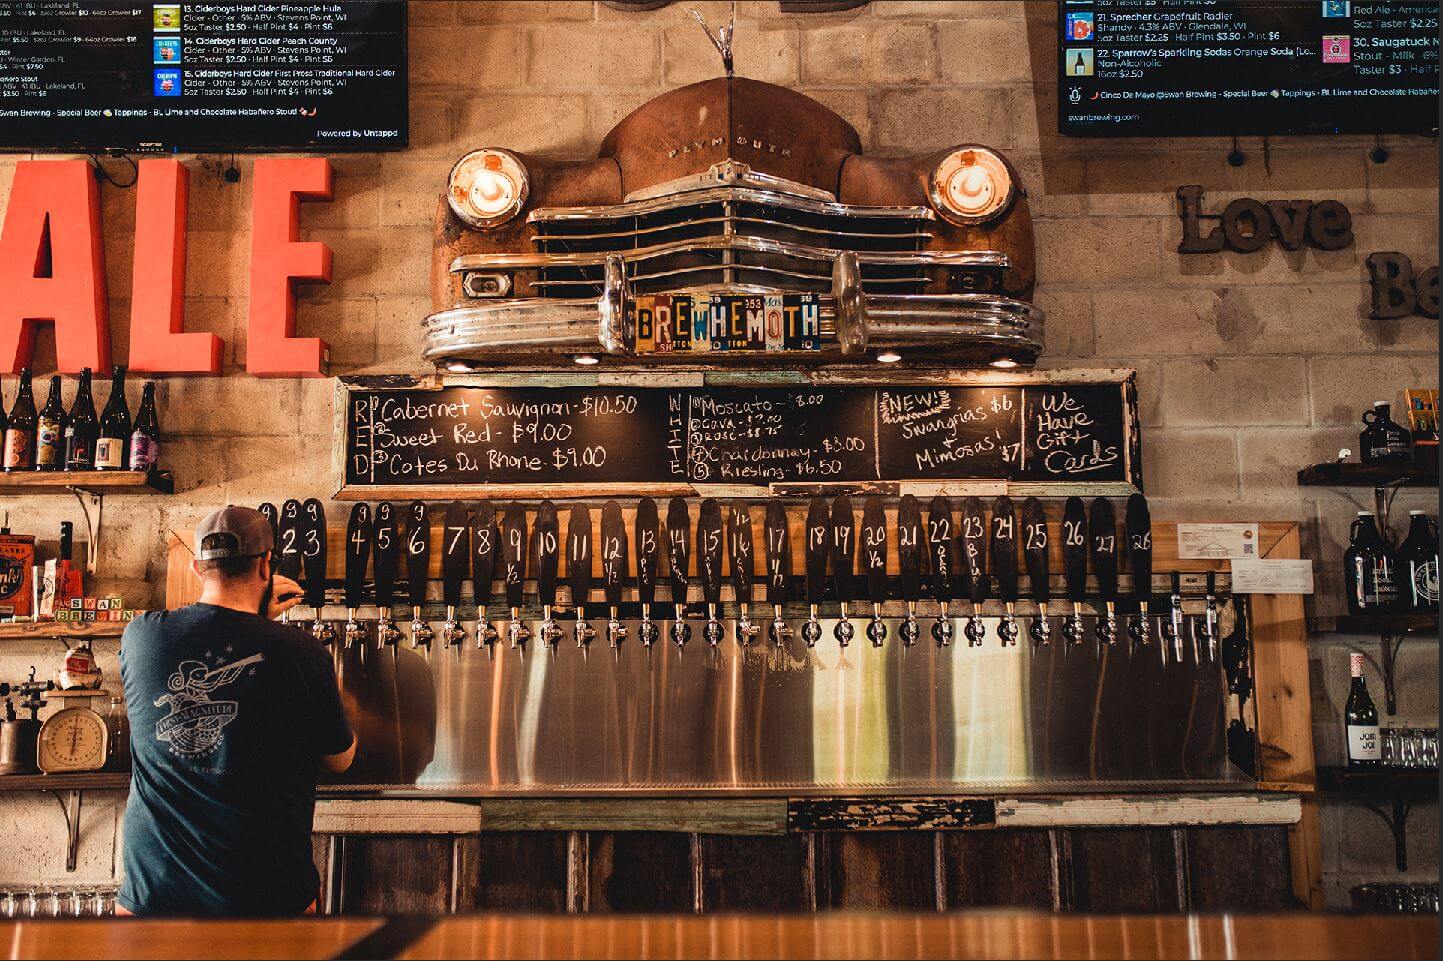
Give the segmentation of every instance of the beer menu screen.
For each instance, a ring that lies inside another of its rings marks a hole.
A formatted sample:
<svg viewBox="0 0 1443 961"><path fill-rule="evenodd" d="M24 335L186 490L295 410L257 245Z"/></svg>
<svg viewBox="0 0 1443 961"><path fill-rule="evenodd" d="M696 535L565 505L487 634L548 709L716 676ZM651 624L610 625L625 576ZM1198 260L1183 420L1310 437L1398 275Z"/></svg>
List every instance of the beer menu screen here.
<svg viewBox="0 0 1443 961"><path fill-rule="evenodd" d="M276 150L360 151L402 149L408 141L406 3L402 0L226 0L164 3L111 0L0 0L0 149L37 149L181 151Z"/></svg>
<svg viewBox="0 0 1443 961"><path fill-rule="evenodd" d="M1437 132L1439 109L1439 8L1437 0L1064 0L1058 4L1060 129L1065 135L1093 137Z"/></svg>

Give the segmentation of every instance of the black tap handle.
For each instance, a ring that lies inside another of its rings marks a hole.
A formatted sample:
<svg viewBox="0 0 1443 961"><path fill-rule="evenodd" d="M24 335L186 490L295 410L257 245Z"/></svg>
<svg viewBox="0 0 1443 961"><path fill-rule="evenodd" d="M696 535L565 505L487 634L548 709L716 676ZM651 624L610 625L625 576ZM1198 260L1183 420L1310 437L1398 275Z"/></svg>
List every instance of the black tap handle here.
<svg viewBox="0 0 1443 961"><path fill-rule="evenodd" d="M920 503L914 495L903 495L899 503L897 517L897 537L901 599L905 601L915 601L920 599L924 552L922 547L923 525Z"/></svg>
<svg viewBox="0 0 1443 961"><path fill-rule="evenodd" d="M604 505L601 518L601 555L603 578L603 589L606 602L613 606L621 603L626 580L628 563L628 538L620 504L614 500L609 500Z"/></svg>
<svg viewBox="0 0 1443 961"><path fill-rule="evenodd" d="M506 604L510 609L520 608L523 602L529 550L526 512L521 504L512 504L502 513L500 525L502 560L502 574ZM542 511L549 509L552 520L551 539L555 543L555 508L547 501L542 503ZM553 567L550 576L552 597L554 603L555 583L555 571ZM554 548L551 553L555 556Z"/></svg>
<svg viewBox="0 0 1443 961"><path fill-rule="evenodd" d="M566 544L567 572L567 583L570 590L572 607L584 607L588 602L593 579L592 574L594 559L592 518L589 508L582 503L572 506L569 515Z"/></svg>
<svg viewBox="0 0 1443 961"><path fill-rule="evenodd" d="M1004 602L1015 602L1019 595L1019 583L1017 563L1017 519L1015 509L1010 498L1004 495L995 500L992 508L990 554L991 566L996 580L999 598Z"/></svg>
<svg viewBox="0 0 1443 961"><path fill-rule="evenodd" d="M657 504L653 498L644 498L637 504L634 527L634 536L637 559L636 564L638 598L642 604L649 605L654 602L656 585L660 564L660 554L661 538Z"/></svg>
<svg viewBox="0 0 1443 961"><path fill-rule="evenodd" d="M875 604L886 600L887 578L888 524L882 497L870 494L864 501L862 523L859 539L863 567L866 579L867 599Z"/></svg>
<svg viewBox="0 0 1443 961"><path fill-rule="evenodd" d="M774 605L786 603L788 582L791 572L791 546L789 526L785 505L780 500L772 500L767 505L765 523L765 538L767 589L767 600Z"/></svg>
<svg viewBox="0 0 1443 961"><path fill-rule="evenodd" d="M471 560L470 526L465 505L458 500L448 504L444 513L442 541L442 561L443 603L448 607L460 606L462 587L470 570Z"/></svg>
<svg viewBox="0 0 1443 961"><path fill-rule="evenodd" d="M1023 504L1021 533L1024 557L1028 574L1030 597L1039 604L1045 604L1050 598L1050 575L1049 536L1045 507L1037 497L1028 497Z"/></svg>
<svg viewBox="0 0 1443 961"><path fill-rule="evenodd" d="M805 578L806 598L809 603L820 603L825 593L826 576L831 546L831 519L830 510L825 500L817 496L810 501L808 510L805 537Z"/></svg>
<svg viewBox="0 0 1443 961"><path fill-rule="evenodd" d="M1118 550L1115 514L1111 502L1102 496L1093 501L1089 516L1089 535L1094 573L1097 579L1100 597L1104 602L1117 600L1118 589Z"/></svg>
<svg viewBox="0 0 1443 961"><path fill-rule="evenodd" d="M1209 570L1206 574L1206 580L1205 593L1208 598L1216 598L1216 571Z"/></svg>
<svg viewBox="0 0 1443 961"><path fill-rule="evenodd" d="M855 560L857 547L856 524L851 498L846 495L838 495L832 502L830 514L831 544L831 565L837 600L843 603L851 601L855 595Z"/></svg>
<svg viewBox="0 0 1443 961"><path fill-rule="evenodd" d="M965 589L969 600L976 603L981 603L987 600L990 594L990 584L987 572L987 518L980 498L969 497L964 500L962 512L962 558Z"/></svg>
<svg viewBox="0 0 1443 961"><path fill-rule="evenodd" d="M690 580L691 520L689 506L685 498L677 497L670 500L666 521L669 573L672 603L680 605L686 604Z"/></svg>
<svg viewBox="0 0 1443 961"><path fill-rule="evenodd" d="M1134 494L1129 499L1126 512L1125 524L1133 583L1133 597L1140 602L1149 601L1152 594L1153 547L1150 514L1146 498L1140 494Z"/></svg>
<svg viewBox="0 0 1443 961"><path fill-rule="evenodd" d="M273 503L266 502L259 505L258 510L266 519L269 523L272 537L273 547L279 553L279 511Z"/></svg>
<svg viewBox="0 0 1443 961"><path fill-rule="evenodd" d="M956 597L957 579L960 567L951 504L947 497L937 496L930 503L927 521L928 557L931 574L931 586L934 599L944 606Z"/></svg>
<svg viewBox="0 0 1443 961"><path fill-rule="evenodd" d="M471 574L473 591L476 604L480 606L489 606L493 581L496 576L498 556L500 552L500 536L494 507L488 502L481 502L468 518L472 556Z"/></svg>
<svg viewBox="0 0 1443 961"><path fill-rule="evenodd" d="M353 609L361 606L364 601L364 582L373 547L374 533L374 522L370 505L364 502L355 504L350 513L346 535L344 588L344 600L347 607Z"/></svg>
<svg viewBox="0 0 1443 961"><path fill-rule="evenodd" d="M294 580L300 580L302 565L302 543L304 539L304 527L301 502L296 499L289 499L283 503L278 524L276 573Z"/></svg>
<svg viewBox="0 0 1443 961"><path fill-rule="evenodd" d="M317 610L324 606L327 568L327 530L324 506L320 500L312 498L305 501L302 507L302 561L305 601L306 605Z"/></svg>
<svg viewBox="0 0 1443 961"><path fill-rule="evenodd" d="M533 527L530 544L527 552L534 566L539 602L543 605L556 606L562 546L558 515L554 503L544 499L539 505Z"/></svg>
<svg viewBox="0 0 1443 961"><path fill-rule="evenodd" d="M405 545L408 592L408 602L414 607L422 605L425 601L429 575L431 540L431 527L429 510L425 502L417 500L412 502L407 511L407 519Z"/></svg>
<svg viewBox="0 0 1443 961"><path fill-rule="evenodd" d="M720 604L724 539L720 504L712 497L701 502L697 521L696 544L698 572L704 600L709 604Z"/></svg>
<svg viewBox="0 0 1443 961"><path fill-rule="evenodd" d="M1085 505L1080 497L1068 497L1065 505L1062 526L1064 572L1068 599L1073 602L1083 602L1086 597L1086 580L1089 547L1088 522Z"/></svg>
<svg viewBox="0 0 1443 961"><path fill-rule="evenodd" d="M383 614L388 616L394 601L398 578L401 540L397 525L395 506L390 502L382 502L377 505L375 513L375 534L373 543L374 559L374 576L376 603Z"/></svg>
<svg viewBox="0 0 1443 961"><path fill-rule="evenodd" d="M742 501L735 501L729 507L728 539L730 574L736 601L740 604L751 604L753 597L754 567L754 541L751 515L748 505Z"/></svg>

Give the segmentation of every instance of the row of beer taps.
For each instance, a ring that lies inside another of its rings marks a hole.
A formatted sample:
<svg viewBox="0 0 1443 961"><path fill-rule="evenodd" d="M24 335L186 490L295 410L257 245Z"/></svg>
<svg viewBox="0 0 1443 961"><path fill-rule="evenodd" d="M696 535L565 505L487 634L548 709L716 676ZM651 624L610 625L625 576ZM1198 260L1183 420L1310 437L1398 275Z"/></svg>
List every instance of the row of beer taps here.
<svg viewBox="0 0 1443 961"><path fill-rule="evenodd" d="M592 508L581 502L570 507L564 539L555 503L541 500L530 523L525 505L453 501L444 508L439 545L445 616L441 645L454 649L469 637L459 618L464 583L470 579L476 611L475 643L492 654L504 631L491 617L494 582L501 580L508 646L523 653L534 635L521 613L528 576L534 580L541 616L536 639L554 654L565 633L556 613L563 554L573 615L571 637L584 653L598 636L586 611L592 599L595 554L600 553L601 591L608 613L604 630L608 646L618 650L630 632L621 615L624 591L633 582L640 613L636 639L649 650L663 637L662 623L654 618L662 554L666 554L672 615L665 633L679 651L693 638L687 611L694 569L706 615L701 635L713 650L726 638L721 613L724 572L728 574L737 611L733 631L736 642L749 647L763 631L777 648L795 636L783 606L801 596L809 612L799 631L808 649L822 641L821 605L838 605L832 636L843 649L854 641L853 604L871 605L864 636L875 647L884 646L889 630L882 603L895 599L906 604L897 637L909 648L923 637L917 606L928 598L936 603L929 635L942 648L955 640L954 603L964 603L962 633L970 648L985 644L984 605L995 598L1004 608L995 633L1002 646L1014 646L1021 635L1018 548L1024 561L1032 613L1026 634L1036 646L1052 644L1051 538L1045 505L1036 496L1025 499L1019 516L1010 497L996 497L988 514L979 498L966 497L957 516L952 498L934 497L925 515L916 496L902 496L891 524L881 495L865 496L858 528L852 496L810 499L801 533L804 554L801 579L793 573L792 533L785 501L771 499L764 508L762 573L772 617L769 626L752 620L756 563L752 514L746 501L701 500L694 525L689 500L677 496L668 503L664 528L654 498L638 500L629 532L619 502L609 499L601 509L599 544L593 544ZM1151 520L1146 499L1138 493L1128 500L1121 544L1128 556L1133 589L1126 603L1119 593L1119 539L1112 502L1099 496L1088 506L1078 497L1067 498L1060 527L1063 580L1070 609L1062 619L1061 636L1070 649L1084 642L1089 569L1098 611L1092 633L1099 650L1127 641L1131 651L1155 646L1162 661L1182 662L1189 646L1195 663L1218 660L1219 606L1214 573L1207 573L1205 606L1200 618L1184 615L1180 572L1172 572L1167 607L1154 635ZM430 575L433 528L429 505L415 500L400 512L393 502L354 505L345 534L344 603L348 613L342 642L350 648L370 636L356 613L368 601L378 607L377 638L383 647L395 647L404 637L392 618L404 556L405 598L411 608L410 645L429 653L437 634L423 615ZM320 500L260 505L276 532L277 572L302 583L305 604L316 611L310 630L325 645L337 642L335 628L321 616L326 602L326 519ZM888 574L889 543L895 543L897 579Z"/></svg>

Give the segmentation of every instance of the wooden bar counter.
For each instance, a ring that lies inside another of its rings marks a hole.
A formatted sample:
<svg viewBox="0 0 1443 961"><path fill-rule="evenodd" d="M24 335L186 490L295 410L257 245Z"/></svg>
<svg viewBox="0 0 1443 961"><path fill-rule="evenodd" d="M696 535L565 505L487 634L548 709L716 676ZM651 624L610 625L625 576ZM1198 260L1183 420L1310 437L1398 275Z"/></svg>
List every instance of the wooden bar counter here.
<svg viewBox="0 0 1443 961"><path fill-rule="evenodd" d="M1228 959L1233 958L1437 958L1438 927L1436 918L1288 914L1266 915L1098 916L998 911L938 915L831 913L813 916L786 915L555 917L491 915L444 918L189 922L128 920L0 923L0 940L9 958L422 958L614 959L753 958L809 959L936 958Z"/></svg>

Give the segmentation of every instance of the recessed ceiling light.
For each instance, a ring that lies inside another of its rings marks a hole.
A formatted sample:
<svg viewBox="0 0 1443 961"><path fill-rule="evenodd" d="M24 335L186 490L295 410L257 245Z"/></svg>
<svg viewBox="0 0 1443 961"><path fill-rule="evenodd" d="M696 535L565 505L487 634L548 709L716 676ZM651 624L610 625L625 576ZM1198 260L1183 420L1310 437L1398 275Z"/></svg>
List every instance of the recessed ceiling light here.
<svg viewBox="0 0 1443 961"><path fill-rule="evenodd" d="M576 364L586 366L599 364L600 360L596 355L588 354L580 354L574 356L573 360Z"/></svg>
<svg viewBox="0 0 1443 961"><path fill-rule="evenodd" d="M896 363L902 360L902 356L894 351L882 351L877 354L877 361L883 363Z"/></svg>

